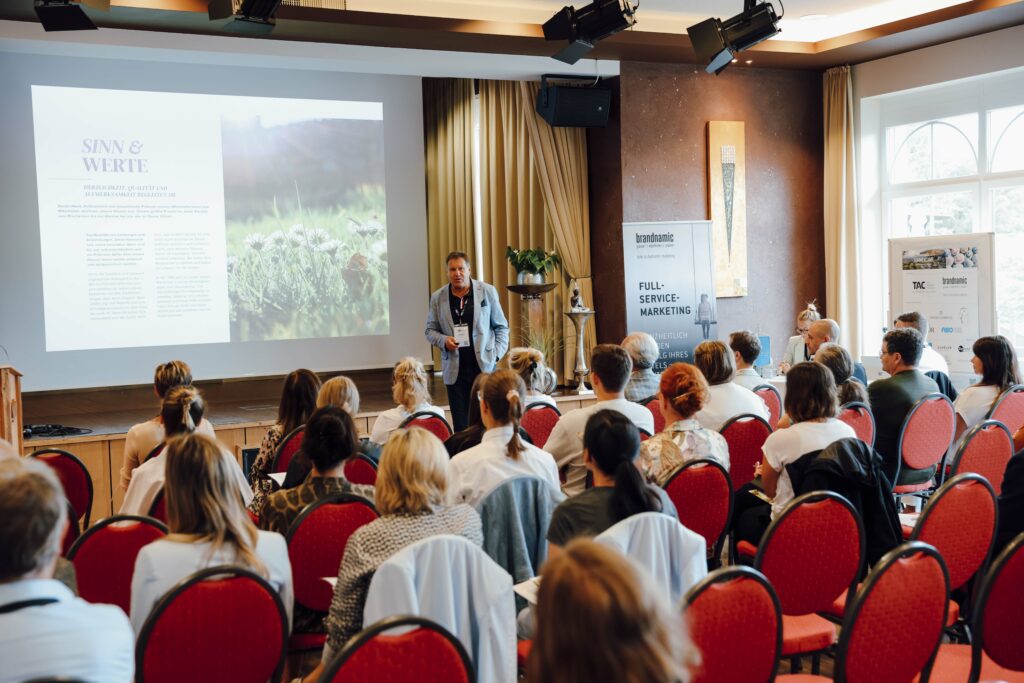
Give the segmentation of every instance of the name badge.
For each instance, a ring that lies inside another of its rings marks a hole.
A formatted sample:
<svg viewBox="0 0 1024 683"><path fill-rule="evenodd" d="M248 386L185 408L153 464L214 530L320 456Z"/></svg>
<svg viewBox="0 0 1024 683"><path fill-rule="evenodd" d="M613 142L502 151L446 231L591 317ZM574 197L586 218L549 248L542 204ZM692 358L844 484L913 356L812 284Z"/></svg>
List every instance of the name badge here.
<svg viewBox="0 0 1024 683"><path fill-rule="evenodd" d="M465 324L458 324L454 326L454 333L453 335L457 342L459 348L471 346L469 326Z"/></svg>

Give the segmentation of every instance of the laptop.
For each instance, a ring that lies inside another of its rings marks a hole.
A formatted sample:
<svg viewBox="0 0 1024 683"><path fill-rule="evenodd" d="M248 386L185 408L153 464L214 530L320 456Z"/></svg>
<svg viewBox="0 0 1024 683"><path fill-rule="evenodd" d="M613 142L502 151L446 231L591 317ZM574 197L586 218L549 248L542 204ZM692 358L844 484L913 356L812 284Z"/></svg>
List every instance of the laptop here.
<svg viewBox="0 0 1024 683"><path fill-rule="evenodd" d="M881 359L876 355L865 355L861 357L861 362L865 369L869 384L875 380L889 377L888 373L884 372L882 368Z"/></svg>

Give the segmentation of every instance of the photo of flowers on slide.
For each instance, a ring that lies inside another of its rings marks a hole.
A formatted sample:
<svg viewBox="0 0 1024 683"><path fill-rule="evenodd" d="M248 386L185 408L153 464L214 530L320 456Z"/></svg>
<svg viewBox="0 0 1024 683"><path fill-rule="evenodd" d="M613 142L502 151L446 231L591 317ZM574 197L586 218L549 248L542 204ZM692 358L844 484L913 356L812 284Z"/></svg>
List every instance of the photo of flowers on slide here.
<svg viewBox="0 0 1024 683"><path fill-rule="evenodd" d="M222 118L228 282L231 311L231 341L315 338L387 334L389 330L387 237L382 120L309 118L276 112Z"/></svg>

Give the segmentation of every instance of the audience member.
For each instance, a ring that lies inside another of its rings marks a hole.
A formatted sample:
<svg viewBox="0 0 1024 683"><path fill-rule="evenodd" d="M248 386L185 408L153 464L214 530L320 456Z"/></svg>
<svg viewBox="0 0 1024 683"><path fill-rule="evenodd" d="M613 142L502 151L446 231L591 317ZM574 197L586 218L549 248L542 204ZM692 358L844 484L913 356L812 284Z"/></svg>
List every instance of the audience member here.
<svg viewBox="0 0 1024 683"><path fill-rule="evenodd" d="M814 361L823 364L831 371L837 387L837 392L840 406L854 401L868 403L867 389L865 385L853 378L854 362L848 351L836 343L827 342L820 345L814 356Z"/></svg>
<svg viewBox="0 0 1024 683"><path fill-rule="evenodd" d="M165 427L167 441L180 434L192 434L202 419L206 406L198 389L190 386L178 386L169 390L164 399L160 416ZM147 515L158 494L164 486L167 459L166 448L156 457L151 458L135 471L122 505L121 514ZM246 504L252 500L252 493L241 469L233 455L222 449L222 455L232 479L237 485Z"/></svg>
<svg viewBox="0 0 1024 683"><path fill-rule="evenodd" d="M68 520L64 492L54 472L42 462L28 458L0 457L0 578L0 683L14 683L52 677L108 683L130 683L134 672L134 639L131 627L123 611L111 605L91 604L77 597L63 584L53 578ZM0 440L0 450L9 446Z"/></svg>
<svg viewBox="0 0 1024 683"><path fill-rule="evenodd" d="M614 549L589 540L578 539L545 563L535 612L537 627L528 665L530 683L577 683L583 681L614 681L618 683L688 683L691 670L699 661L699 654L689 640L680 610L672 605L644 570Z"/></svg>
<svg viewBox="0 0 1024 683"><path fill-rule="evenodd" d="M355 531L349 538L334 590L330 611L325 623L328 636L321 665L305 679L305 683L316 683L323 667L363 626L363 610L369 586L377 568L400 549L427 537L445 534L462 536L479 546L484 542L481 521L476 511L468 505L445 505L448 486L447 468L448 458L439 440L422 428L411 428L394 432L383 449L376 487L376 506L381 517Z"/></svg>
<svg viewBox="0 0 1024 683"><path fill-rule="evenodd" d="M1024 532L1024 456L1019 450L1009 461L1006 466L1000 494L998 498L998 523L997 532L991 557L996 557L1015 537Z"/></svg>
<svg viewBox="0 0 1024 683"><path fill-rule="evenodd" d="M594 404L567 412L557 422L545 445L545 449L555 457L559 470L565 474L563 491L570 496L582 493L585 488L587 470L583 462L583 431L590 416L600 410L611 409L623 414L639 428L652 435L654 429L653 415L647 408L624 398L624 390L632 370L632 363L627 352L613 343L594 346L591 357L591 369L590 378L597 400Z"/></svg>
<svg viewBox="0 0 1024 683"><path fill-rule="evenodd" d="M549 375L543 352L529 347L514 347L508 353L506 362L508 367L522 378L526 387L526 397L525 408L539 402L555 407L555 400L549 394ZM474 401L470 400L469 410L472 414ZM471 399L473 394L471 390Z"/></svg>
<svg viewBox="0 0 1024 683"><path fill-rule="evenodd" d="M217 443L204 435L186 434L169 441L163 459L167 461L165 494L169 535L142 548L137 557L132 581L130 617L136 633L140 632L152 609L162 596L183 579L204 568L226 564L239 564L265 577L281 596L290 624L293 605L291 566L285 541L280 534L256 529L238 495L234 471Z"/></svg>
<svg viewBox="0 0 1024 683"><path fill-rule="evenodd" d="M929 327L928 321L925 315L919 312L910 312L900 315L894 322L895 329L906 328L916 329L921 334L924 345L918 367L921 372L939 371L949 375L949 368L946 359L932 347L928 341Z"/></svg>
<svg viewBox="0 0 1024 683"><path fill-rule="evenodd" d="M664 430L642 444L640 462L641 468L648 478L663 487L668 481L685 463L695 459L706 458L715 460L729 470L729 456L727 443L720 433L703 427L694 417L701 409L709 397L709 388L701 371L694 364L676 363L667 368L661 376L659 403L666 425Z"/></svg>
<svg viewBox="0 0 1024 683"><path fill-rule="evenodd" d="M884 336L880 353L882 368L890 377L873 381L868 388L870 405L876 424L875 449L883 456L885 473L893 484L915 484L929 481L934 473L934 467L923 470L911 470L901 466L901 457L898 448L900 432L906 416L918 400L931 393L938 393L939 389L934 381L919 371L917 365L923 346L921 335L915 328L901 328L888 331Z"/></svg>
<svg viewBox="0 0 1024 683"><path fill-rule="evenodd" d="M733 356L728 347L721 341L712 340L699 343L694 352L694 363L707 381L709 397L695 417L702 427L718 432L730 418L742 414L753 414L768 420L770 415L769 411L763 400L749 389L732 382L735 371Z"/></svg>
<svg viewBox="0 0 1024 683"><path fill-rule="evenodd" d="M552 516L547 536L549 544L549 557L573 539L582 536L596 536L619 521L642 512L663 512L677 518L676 508L662 489L647 485L637 466L636 460L641 446L639 433L635 425L622 414L612 410L600 410L589 417L585 427L583 458L586 467L593 477L593 486L582 493L559 504Z"/></svg>
<svg viewBox="0 0 1024 683"><path fill-rule="evenodd" d="M736 538L757 544L770 523L795 496L786 466L807 453L822 449L843 438L855 438L855 433L850 426L836 419L839 407L835 382L831 371L822 364L811 362L794 364L787 374L787 389L784 401L785 412L793 423L790 427L771 433L763 445L764 460L755 469L755 476L760 478L764 494L773 501L770 505L747 493L756 484L746 485L735 500Z"/></svg>
<svg viewBox="0 0 1024 683"><path fill-rule="evenodd" d="M329 379L322 384L316 398L316 409L332 406L339 408L344 411L352 418L359 412L360 402L359 390L353 380L346 376L339 375Z"/></svg>
<svg viewBox="0 0 1024 683"><path fill-rule="evenodd" d="M472 385L470 395L473 399L470 403L468 409L468 427L454 434L445 441L444 445L450 457L451 457L480 444L486 429L484 425L480 408L480 402L478 398L482 392L483 384L491 373L481 373L476 376Z"/></svg>
<svg viewBox="0 0 1024 683"><path fill-rule="evenodd" d="M370 441L377 444L384 444L392 431L398 428L408 417L419 412L430 412L444 418L444 410L431 404L431 398L428 387L428 378L422 363L415 358L405 357L394 366L392 381L392 397L397 406L378 414L371 431Z"/></svg>
<svg viewBox="0 0 1024 683"><path fill-rule="evenodd" d="M806 340L807 349L812 359L822 344L829 343L839 344L841 332L839 325L834 320L825 318L811 324ZM852 376L866 386L868 381L865 367L851 357L853 364Z"/></svg>
<svg viewBox="0 0 1024 683"><path fill-rule="evenodd" d="M628 382L624 390L624 395L627 400L634 401L641 401L652 396L657 393L660 376L654 372L653 368L659 357L659 346L653 337L645 332L633 332L623 339L621 345L629 354L633 368Z"/></svg>
<svg viewBox="0 0 1024 683"><path fill-rule="evenodd" d="M132 474L152 450L164 442L165 436L164 426L159 414L150 420L132 426L126 436L122 466L120 470L120 489L127 491ZM154 375L154 390L161 403L169 389L180 385L192 385L192 376L190 368L184 361L174 360L157 366ZM196 430L212 438L216 438L214 430L209 421L202 419Z"/></svg>
<svg viewBox="0 0 1024 683"><path fill-rule="evenodd" d="M732 351L736 368L736 372L732 381L745 388L752 390L765 383L764 380L753 366L761 351L761 344L757 336L752 332L743 330L731 333L729 339L729 346Z"/></svg>
<svg viewBox="0 0 1024 683"><path fill-rule="evenodd" d="M257 456L253 463L250 475L253 499L249 509L258 514L263 507L266 495L276 487L269 476L275 464L274 460L276 453L284 438L293 431L304 424L315 409L321 382L316 374L306 369L299 369L290 373L284 381L278 411L277 422L269 429L262 442Z"/></svg>
<svg viewBox="0 0 1024 683"><path fill-rule="evenodd" d="M481 418L486 428L480 444L455 455L448 464L448 502L475 505L493 488L511 477L529 475L541 478L557 489L559 485L558 471L551 454L523 441L519 434L519 425L522 415L525 396L525 386L520 376L510 370L501 369L494 372L483 382L479 398Z"/></svg>
<svg viewBox="0 0 1024 683"><path fill-rule="evenodd" d="M814 302L808 302L807 307L798 314L796 320L796 335L789 338L786 349L779 363L779 372L783 374L794 364L812 359L806 348L806 339L812 323L822 318Z"/></svg>
<svg viewBox="0 0 1024 683"><path fill-rule="evenodd" d="M1001 393L1020 382L1020 375L1014 348L1010 341L1002 335L979 337L972 346L973 356L971 360L974 373L982 378L979 382L966 388L959 395L954 403L956 414L956 441L968 429L984 421Z"/></svg>

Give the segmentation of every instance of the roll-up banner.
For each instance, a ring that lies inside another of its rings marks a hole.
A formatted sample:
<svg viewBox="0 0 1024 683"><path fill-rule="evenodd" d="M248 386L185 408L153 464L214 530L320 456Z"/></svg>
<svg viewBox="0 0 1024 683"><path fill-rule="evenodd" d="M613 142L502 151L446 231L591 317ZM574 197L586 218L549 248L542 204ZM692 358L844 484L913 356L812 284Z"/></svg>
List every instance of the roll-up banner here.
<svg viewBox="0 0 1024 683"><path fill-rule="evenodd" d="M694 348L703 340L718 338L712 245L712 225L710 221L671 221L673 222L623 223L625 289L628 332L648 332L659 343L660 355L653 371L659 372L674 362L692 362Z"/></svg>

